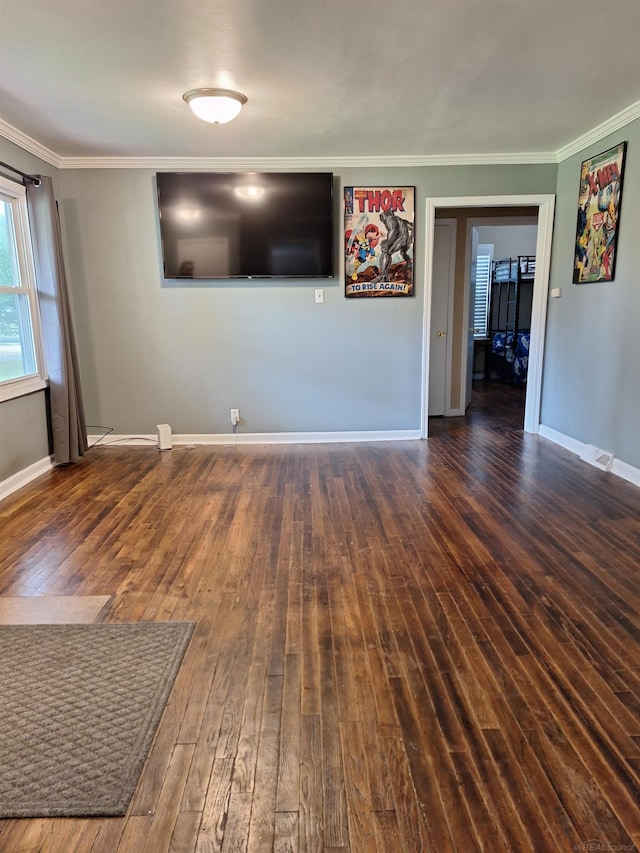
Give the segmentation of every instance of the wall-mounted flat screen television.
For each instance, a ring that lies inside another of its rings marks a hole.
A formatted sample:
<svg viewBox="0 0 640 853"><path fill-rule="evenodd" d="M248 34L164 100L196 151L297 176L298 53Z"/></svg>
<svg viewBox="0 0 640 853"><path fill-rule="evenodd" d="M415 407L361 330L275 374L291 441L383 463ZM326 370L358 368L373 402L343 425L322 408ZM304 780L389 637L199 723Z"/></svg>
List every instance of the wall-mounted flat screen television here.
<svg viewBox="0 0 640 853"><path fill-rule="evenodd" d="M333 276L333 175L329 173L174 173L160 172L156 174L164 274L166 278L213 279L242 278L324 278Z"/></svg>

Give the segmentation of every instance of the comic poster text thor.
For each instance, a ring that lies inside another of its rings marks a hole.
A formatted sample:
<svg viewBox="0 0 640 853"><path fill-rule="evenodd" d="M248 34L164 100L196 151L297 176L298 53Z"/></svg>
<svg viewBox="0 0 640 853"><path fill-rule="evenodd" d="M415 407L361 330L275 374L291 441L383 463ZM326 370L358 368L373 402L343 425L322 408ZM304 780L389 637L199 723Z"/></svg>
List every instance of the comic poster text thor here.
<svg viewBox="0 0 640 853"><path fill-rule="evenodd" d="M344 191L345 244L345 293L346 297L409 296L414 295L414 187L346 187Z"/></svg>

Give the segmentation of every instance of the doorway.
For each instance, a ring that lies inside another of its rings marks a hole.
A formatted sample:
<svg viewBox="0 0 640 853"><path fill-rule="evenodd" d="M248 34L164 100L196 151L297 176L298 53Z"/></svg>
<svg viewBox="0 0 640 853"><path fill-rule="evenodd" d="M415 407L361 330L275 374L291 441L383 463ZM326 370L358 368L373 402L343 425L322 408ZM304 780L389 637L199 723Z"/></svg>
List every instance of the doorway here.
<svg viewBox="0 0 640 853"><path fill-rule="evenodd" d="M539 428L542 372L544 353L544 337L555 197L551 195L528 195L524 196L496 196L432 198L427 200L426 225L425 295L423 325L423 383L421 431L423 438L428 436L429 395L432 336L432 302L434 287L434 248L436 213L443 209L449 214L456 208L472 208L474 216L481 208L505 210L509 208L530 208L533 215L537 214L538 228L536 247L536 267L531 314L531 346L525 400L524 431L537 433ZM452 341L452 377L458 381L460 414L465 413L469 359L468 335L471 324L469 301L471 248L468 244L465 259L465 293L462 299L462 307L457 339L454 334Z"/></svg>

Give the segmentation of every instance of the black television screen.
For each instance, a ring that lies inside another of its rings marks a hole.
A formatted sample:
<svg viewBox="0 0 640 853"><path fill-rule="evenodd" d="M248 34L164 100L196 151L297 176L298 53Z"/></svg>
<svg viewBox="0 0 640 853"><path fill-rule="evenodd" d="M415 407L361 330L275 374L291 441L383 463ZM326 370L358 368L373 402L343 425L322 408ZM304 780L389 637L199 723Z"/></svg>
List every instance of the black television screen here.
<svg viewBox="0 0 640 853"><path fill-rule="evenodd" d="M160 172L156 174L164 273L166 278L220 279L228 278L321 278L333 276L333 175L329 173L170 173Z"/></svg>

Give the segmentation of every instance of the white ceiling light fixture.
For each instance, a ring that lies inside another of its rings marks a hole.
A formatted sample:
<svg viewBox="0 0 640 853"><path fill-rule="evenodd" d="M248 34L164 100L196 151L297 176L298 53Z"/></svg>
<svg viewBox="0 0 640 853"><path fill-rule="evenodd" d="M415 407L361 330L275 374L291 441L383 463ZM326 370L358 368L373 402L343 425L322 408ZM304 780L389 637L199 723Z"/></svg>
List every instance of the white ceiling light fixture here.
<svg viewBox="0 0 640 853"><path fill-rule="evenodd" d="M213 88L192 89L184 94L183 98L197 117L210 123L227 123L238 115L242 107L247 101L247 97L241 93L226 89Z"/></svg>

